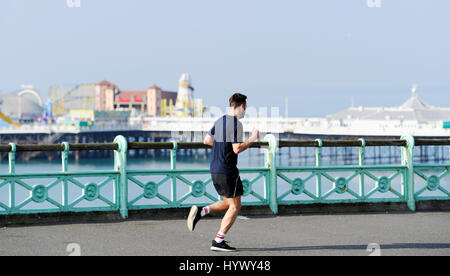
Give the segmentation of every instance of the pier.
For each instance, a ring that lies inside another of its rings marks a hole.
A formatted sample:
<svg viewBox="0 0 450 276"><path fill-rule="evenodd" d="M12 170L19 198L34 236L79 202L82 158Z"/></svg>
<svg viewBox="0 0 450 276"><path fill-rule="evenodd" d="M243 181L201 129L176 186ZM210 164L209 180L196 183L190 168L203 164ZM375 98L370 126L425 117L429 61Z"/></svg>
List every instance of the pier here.
<svg viewBox="0 0 450 276"><path fill-rule="evenodd" d="M202 142L205 134L209 131L214 122L215 118L185 118L155 117L151 119L122 125L86 127L47 125L25 125L19 128L12 127L0 129L0 144L53 144L67 142L74 144L83 143L106 143L114 140L115 136L122 135L130 142L169 142L173 140L188 142ZM345 140L355 140L362 138L371 140L398 139L405 133L409 133L418 139L450 139L450 129L425 126L418 128L393 127L389 128L367 125L365 129L336 126L326 119L310 118L247 118L242 120L244 127L244 136L248 137L254 127L258 128L262 134L273 133L277 139L285 141L298 140L313 140L317 139L338 141ZM436 145L430 147L416 145L415 149L420 152L414 156L418 162L444 163L450 161L450 156L444 145ZM400 160L400 152L393 147L383 147L371 146L366 160L375 164L388 164ZM333 160L333 164L348 164L357 162L358 156L356 151L348 147L333 147L328 151L323 152L324 158ZM302 165L314 163L313 154L306 147L287 147L286 151L279 151L278 155L285 154L290 159L301 159ZM69 157L78 160L82 158L113 158L113 151L89 150L87 151L69 151ZM128 152L129 157L150 157L169 156L169 150L151 149L134 149ZM16 157L21 160L27 160L35 158L43 158L51 160L59 158L58 153L50 151L44 152L18 152ZM209 154L208 149L188 149L178 150L178 155L205 159ZM7 153L0 153L0 162L7 159Z"/></svg>

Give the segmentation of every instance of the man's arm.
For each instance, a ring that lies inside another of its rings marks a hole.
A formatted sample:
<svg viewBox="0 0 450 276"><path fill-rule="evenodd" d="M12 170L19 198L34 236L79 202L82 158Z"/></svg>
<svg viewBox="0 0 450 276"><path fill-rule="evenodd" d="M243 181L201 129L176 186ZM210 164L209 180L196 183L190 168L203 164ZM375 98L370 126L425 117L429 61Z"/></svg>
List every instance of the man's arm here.
<svg viewBox="0 0 450 276"><path fill-rule="evenodd" d="M214 138L208 133L208 135L207 133L204 139L204 142L202 142L206 145L208 145L212 147L214 142Z"/></svg>
<svg viewBox="0 0 450 276"><path fill-rule="evenodd" d="M208 145L212 147L214 143L215 127L214 125L211 129L206 135L203 142L206 145Z"/></svg>
<svg viewBox="0 0 450 276"><path fill-rule="evenodd" d="M246 141L242 143L233 143L233 150L235 154L238 154L244 151L250 147L259 137L260 133L259 134L259 130L255 129L252 132L252 136Z"/></svg>

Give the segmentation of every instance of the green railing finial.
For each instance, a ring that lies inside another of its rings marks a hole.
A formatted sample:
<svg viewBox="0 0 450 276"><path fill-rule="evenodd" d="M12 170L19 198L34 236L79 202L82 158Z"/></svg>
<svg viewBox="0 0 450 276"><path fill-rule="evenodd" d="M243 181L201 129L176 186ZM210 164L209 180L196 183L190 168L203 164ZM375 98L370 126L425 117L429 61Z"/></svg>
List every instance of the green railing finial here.
<svg viewBox="0 0 450 276"><path fill-rule="evenodd" d="M363 166L365 163L365 152L366 142L364 138L361 138L357 139L361 142L361 146L359 147L358 154L358 160L359 166Z"/></svg>
<svg viewBox="0 0 450 276"><path fill-rule="evenodd" d="M68 154L70 149L69 144L68 142L63 142L62 144L64 145L64 149L61 153L62 163L62 172L67 172L68 170Z"/></svg>
<svg viewBox="0 0 450 276"><path fill-rule="evenodd" d="M315 139L316 143L317 141L317 146L315 150L315 159L316 167L318 167L322 166L322 151L323 141L320 139Z"/></svg>

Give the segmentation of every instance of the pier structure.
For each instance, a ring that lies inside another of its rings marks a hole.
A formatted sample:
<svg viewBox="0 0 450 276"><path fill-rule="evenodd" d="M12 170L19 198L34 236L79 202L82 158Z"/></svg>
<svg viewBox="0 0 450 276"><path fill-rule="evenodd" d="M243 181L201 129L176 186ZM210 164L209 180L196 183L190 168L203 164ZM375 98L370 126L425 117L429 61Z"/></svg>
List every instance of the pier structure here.
<svg viewBox="0 0 450 276"><path fill-rule="evenodd" d="M44 125L40 126L24 125L18 128L14 127L2 128L0 132L0 144L7 144L11 142L18 144L51 144L66 141L70 143L95 143L111 141L118 135L122 135L130 142L166 142L170 141L193 142L201 142L214 123L215 118L187 118L154 117L133 121L129 124L101 126L97 125L91 127ZM324 119L320 121L309 118L247 118L242 120L244 127L245 138L251 135L252 128L258 128L263 135L269 133L274 134L279 140L309 140L320 139L337 141L362 138L369 139L397 139L402 136L401 131L422 139L441 139L450 138L450 129L436 127L406 128L402 127L382 128L375 127L364 135L364 131L355 129L351 132L348 128L331 125ZM417 157L421 162L442 162L450 159L445 147L440 146L428 147L416 147ZM368 158L373 160L373 163L388 163L400 159L400 152L391 147L375 147L368 154ZM324 153L332 163L337 164L339 159L345 163L357 162L357 151L343 147L329 149ZM281 155L286 155L289 160L297 158L302 165L312 161L311 154L306 148L290 148L277 153ZM76 159L87 157L93 158L98 157L102 158L113 157L111 152L90 150L81 152L69 153ZM168 156L170 152L163 150L141 150L130 151L130 156L149 157ZM18 154L17 158L25 160L38 157L52 159L59 158L55 152L33 153ZM207 158L209 149L185 149L178 153L182 156L190 156L198 158ZM5 159L8 155L0 153L0 161Z"/></svg>

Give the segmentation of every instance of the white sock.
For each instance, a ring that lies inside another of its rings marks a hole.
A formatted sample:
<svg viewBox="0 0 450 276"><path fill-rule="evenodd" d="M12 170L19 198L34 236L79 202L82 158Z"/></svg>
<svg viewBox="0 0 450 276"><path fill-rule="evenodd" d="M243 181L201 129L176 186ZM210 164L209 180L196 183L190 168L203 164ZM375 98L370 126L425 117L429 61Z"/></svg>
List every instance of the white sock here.
<svg viewBox="0 0 450 276"><path fill-rule="evenodd" d="M209 206L205 206L207 207L203 207L201 211L201 215L202 217L210 213L210 209Z"/></svg>
<svg viewBox="0 0 450 276"><path fill-rule="evenodd" d="M225 238L225 234L221 232L217 232L219 233L217 234L215 240L217 243L221 243Z"/></svg>

